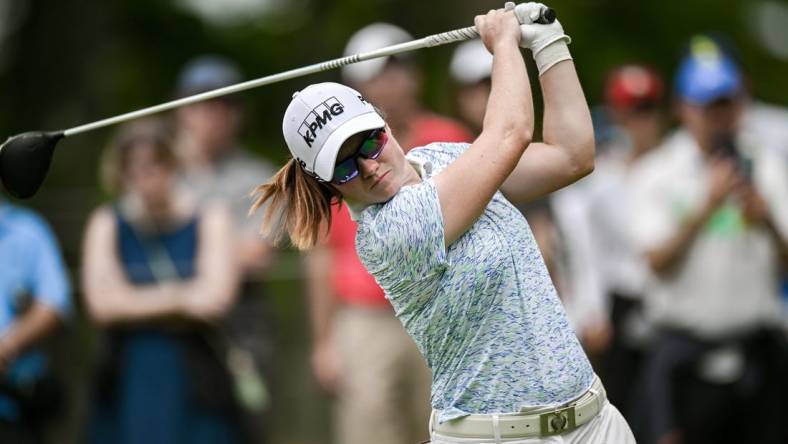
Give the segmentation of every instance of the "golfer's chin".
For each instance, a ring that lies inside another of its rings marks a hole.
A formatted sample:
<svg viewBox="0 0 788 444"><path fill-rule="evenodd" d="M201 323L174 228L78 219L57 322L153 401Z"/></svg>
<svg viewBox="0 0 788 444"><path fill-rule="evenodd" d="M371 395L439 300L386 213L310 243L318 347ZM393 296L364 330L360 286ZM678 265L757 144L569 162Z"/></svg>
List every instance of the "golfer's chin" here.
<svg viewBox="0 0 788 444"><path fill-rule="evenodd" d="M386 180L389 178L384 177L382 181L379 183L370 191L374 193L376 203L383 203L388 201L392 198L397 194L401 188L401 184L397 184L391 180Z"/></svg>

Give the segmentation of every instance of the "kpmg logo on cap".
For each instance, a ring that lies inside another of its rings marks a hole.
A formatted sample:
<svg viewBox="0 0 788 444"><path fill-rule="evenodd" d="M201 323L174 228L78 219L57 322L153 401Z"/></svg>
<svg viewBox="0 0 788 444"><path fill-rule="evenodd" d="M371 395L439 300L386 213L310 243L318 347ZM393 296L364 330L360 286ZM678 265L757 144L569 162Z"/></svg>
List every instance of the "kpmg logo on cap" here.
<svg viewBox="0 0 788 444"><path fill-rule="evenodd" d="M298 133L310 148L315 140L318 131L322 130L324 126L336 116L341 115L344 111L345 107L336 97L332 96L325 101L319 104L310 111L298 129Z"/></svg>

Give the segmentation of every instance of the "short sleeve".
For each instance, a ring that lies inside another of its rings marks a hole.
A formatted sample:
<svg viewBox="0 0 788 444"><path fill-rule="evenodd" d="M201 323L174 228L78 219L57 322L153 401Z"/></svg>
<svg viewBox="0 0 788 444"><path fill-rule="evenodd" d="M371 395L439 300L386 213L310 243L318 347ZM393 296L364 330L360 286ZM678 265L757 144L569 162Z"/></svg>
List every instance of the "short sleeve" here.
<svg viewBox="0 0 788 444"><path fill-rule="evenodd" d="M447 254L444 242L444 225L436 186L430 179L419 184L402 188L389 202L366 209L361 215L356 240L356 248L359 257L367 269L375 278L399 313L410 308L421 306L434 294L440 276L447 266Z"/></svg>
<svg viewBox="0 0 788 444"><path fill-rule="evenodd" d="M70 287L64 264L55 237L44 223L39 223L33 233L34 245L30 246L33 254L33 274L31 282L31 291L33 296L37 301L45 304L55 310L64 317L70 310Z"/></svg>

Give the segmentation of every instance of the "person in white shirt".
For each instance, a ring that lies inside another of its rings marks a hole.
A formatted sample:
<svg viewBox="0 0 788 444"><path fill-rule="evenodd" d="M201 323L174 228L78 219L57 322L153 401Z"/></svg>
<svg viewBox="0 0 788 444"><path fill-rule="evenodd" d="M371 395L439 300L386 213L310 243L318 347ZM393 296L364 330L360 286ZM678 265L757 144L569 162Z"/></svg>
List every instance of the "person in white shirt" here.
<svg viewBox="0 0 788 444"><path fill-rule="evenodd" d="M713 442L784 442L784 422L776 412L781 411L786 348L784 332L777 330L780 325L779 272L788 251L788 165L774 150L764 148L767 142L749 138L739 129L746 100L740 68L708 38L693 39L690 55L679 66L675 87L680 128L641 162L632 174L634 205L630 227L633 242L643 254L654 278L646 293L647 314L660 328L660 334L645 369L643 402L649 405L649 437L644 442L674 443Z"/></svg>

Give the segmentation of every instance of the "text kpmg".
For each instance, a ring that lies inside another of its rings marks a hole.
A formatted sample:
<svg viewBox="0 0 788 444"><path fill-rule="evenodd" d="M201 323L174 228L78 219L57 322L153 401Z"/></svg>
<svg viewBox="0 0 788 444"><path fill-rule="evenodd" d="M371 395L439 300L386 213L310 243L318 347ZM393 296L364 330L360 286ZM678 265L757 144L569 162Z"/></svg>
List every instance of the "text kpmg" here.
<svg viewBox="0 0 788 444"><path fill-rule="evenodd" d="M343 113L345 108L343 104L334 97L332 97L315 107L307 116L299 128L298 132L309 147L311 147L316 138L317 132L322 129L328 122L332 120L334 116L337 116Z"/></svg>

